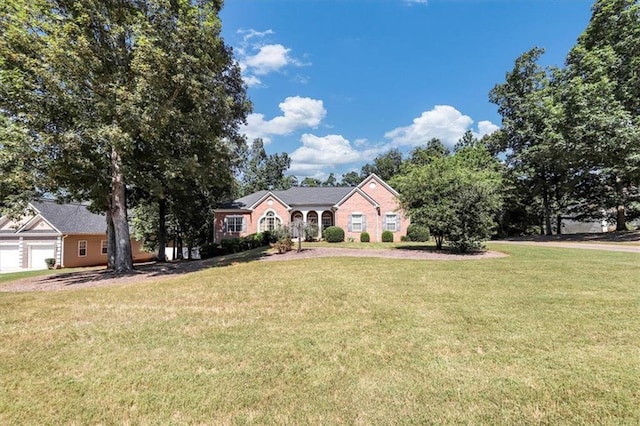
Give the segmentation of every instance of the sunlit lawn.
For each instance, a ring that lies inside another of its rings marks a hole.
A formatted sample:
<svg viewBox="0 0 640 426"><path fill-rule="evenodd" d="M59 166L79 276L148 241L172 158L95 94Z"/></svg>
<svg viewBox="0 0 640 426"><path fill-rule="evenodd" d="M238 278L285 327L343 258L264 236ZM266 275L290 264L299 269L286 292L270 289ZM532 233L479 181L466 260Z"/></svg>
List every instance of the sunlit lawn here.
<svg viewBox="0 0 640 426"><path fill-rule="evenodd" d="M210 269L169 280L63 292L0 293L0 424L242 424L247 423L332 424L455 423L478 424L638 424L640 420L640 255L629 253L493 245L511 254L509 258L455 261L421 261L346 257L275 262L250 262Z"/></svg>

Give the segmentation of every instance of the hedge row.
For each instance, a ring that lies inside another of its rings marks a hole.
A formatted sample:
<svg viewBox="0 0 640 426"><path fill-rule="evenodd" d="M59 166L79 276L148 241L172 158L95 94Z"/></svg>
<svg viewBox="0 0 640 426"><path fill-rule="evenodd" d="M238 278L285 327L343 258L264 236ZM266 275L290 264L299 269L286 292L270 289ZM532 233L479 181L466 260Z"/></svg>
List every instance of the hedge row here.
<svg viewBox="0 0 640 426"><path fill-rule="evenodd" d="M201 247L200 252L201 256L203 259L227 254L236 253L261 247L267 246L277 241L277 236L268 231L252 234L243 237L223 239L219 245L215 244L206 244Z"/></svg>

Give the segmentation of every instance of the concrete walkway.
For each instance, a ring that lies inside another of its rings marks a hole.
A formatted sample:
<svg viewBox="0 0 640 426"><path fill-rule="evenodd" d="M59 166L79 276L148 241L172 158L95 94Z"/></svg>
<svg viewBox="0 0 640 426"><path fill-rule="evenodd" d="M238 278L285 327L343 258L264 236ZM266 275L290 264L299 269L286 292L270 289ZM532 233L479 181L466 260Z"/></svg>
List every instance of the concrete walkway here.
<svg viewBox="0 0 640 426"><path fill-rule="evenodd" d="M594 243L563 242L533 241L502 240L501 240L488 241L488 243L519 245L527 245L540 246L564 248L586 249L593 250L615 251L620 252L640 253L640 246L633 245Z"/></svg>

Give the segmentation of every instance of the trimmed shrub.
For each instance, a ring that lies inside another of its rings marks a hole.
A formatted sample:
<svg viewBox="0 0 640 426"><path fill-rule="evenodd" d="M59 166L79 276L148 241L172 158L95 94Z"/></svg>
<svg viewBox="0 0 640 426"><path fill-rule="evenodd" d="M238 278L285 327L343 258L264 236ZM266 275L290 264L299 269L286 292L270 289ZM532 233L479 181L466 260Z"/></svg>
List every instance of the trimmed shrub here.
<svg viewBox="0 0 640 426"><path fill-rule="evenodd" d="M409 241L418 242L425 242L429 241L430 235L429 228L427 227L415 224L410 224L407 229L407 237Z"/></svg>
<svg viewBox="0 0 640 426"><path fill-rule="evenodd" d="M394 239L393 232L386 230L388 231L383 231L382 236L382 242L393 242Z"/></svg>
<svg viewBox="0 0 640 426"><path fill-rule="evenodd" d="M46 258L44 260L46 264L48 269L54 269L56 261L54 258Z"/></svg>
<svg viewBox="0 0 640 426"><path fill-rule="evenodd" d="M360 242L370 242L370 236L368 232L362 232L360 235Z"/></svg>
<svg viewBox="0 0 640 426"><path fill-rule="evenodd" d="M257 234L262 236L262 244L263 246L267 246L278 241L277 240L276 236L270 231L267 230Z"/></svg>
<svg viewBox="0 0 640 426"><path fill-rule="evenodd" d="M230 238L226 239L223 239L220 244L222 249L227 253L235 253L239 252L241 247L240 240L239 238Z"/></svg>
<svg viewBox="0 0 640 426"><path fill-rule="evenodd" d="M343 242L345 238L345 234L343 229L339 227L335 226L331 226L326 228L323 233L325 239L328 242L336 243L337 242Z"/></svg>
<svg viewBox="0 0 640 426"><path fill-rule="evenodd" d="M409 237L405 235L402 235L400 241L403 242L407 242L411 241Z"/></svg>
<svg viewBox="0 0 640 426"><path fill-rule="evenodd" d="M284 238L279 240L274 244L274 248L278 251L279 254L282 254L293 249L293 241L289 238Z"/></svg>

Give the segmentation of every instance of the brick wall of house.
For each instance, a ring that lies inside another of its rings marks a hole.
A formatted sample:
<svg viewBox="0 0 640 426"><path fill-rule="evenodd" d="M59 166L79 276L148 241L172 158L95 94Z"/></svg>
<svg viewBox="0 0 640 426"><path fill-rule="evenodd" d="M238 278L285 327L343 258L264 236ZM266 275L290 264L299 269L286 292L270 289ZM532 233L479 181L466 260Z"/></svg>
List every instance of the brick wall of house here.
<svg viewBox="0 0 640 426"><path fill-rule="evenodd" d="M254 211L250 213L236 212L217 212L214 216L215 242L219 242L223 239L228 238L240 237L259 232L259 223L261 218L269 211L274 211L276 215L280 220L282 225L287 225L290 221L290 214L287 207L274 197L268 197L255 207ZM227 216L238 216L242 216L246 224L245 231L238 233L230 233L225 231L224 225L224 221Z"/></svg>
<svg viewBox="0 0 640 426"><path fill-rule="evenodd" d="M349 231L349 216L355 212L361 213L365 215L366 231L369 233L371 242L381 241L381 228L376 226L379 221L378 213L376 207L359 192L354 192L350 197L341 204L335 214L335 221L336 225L345 231L345 241L352 237L356 241L360 241L360 236L361 232L357 232Z"/></svg>
<svg viewBox="0 0 640 426"><path fill-rule="evenodd" d="M409 219L403 215L403 213L400 208L397 197L390 191L379 181L374 177L368 180L367 180L361 188L363 192L364 192L377 202L380 207L380 229L382 229L383 222L387 213L395 213L401 216L400 230L394 233L394 241L400 241L401 236L406 234L407 228L410 223Z"/></svg>

